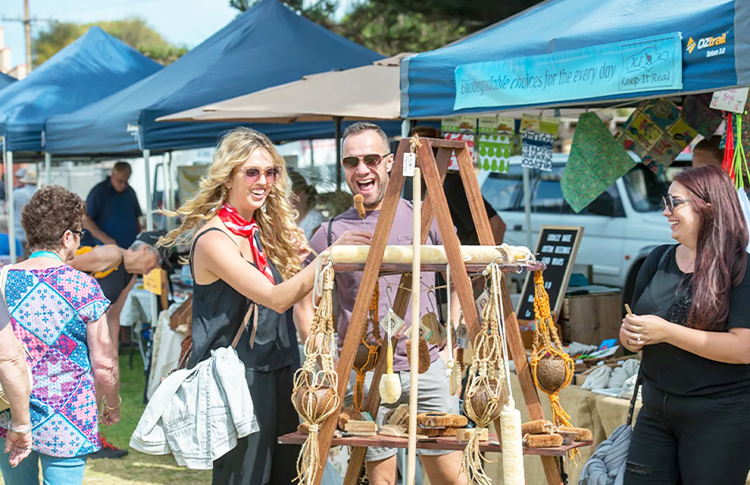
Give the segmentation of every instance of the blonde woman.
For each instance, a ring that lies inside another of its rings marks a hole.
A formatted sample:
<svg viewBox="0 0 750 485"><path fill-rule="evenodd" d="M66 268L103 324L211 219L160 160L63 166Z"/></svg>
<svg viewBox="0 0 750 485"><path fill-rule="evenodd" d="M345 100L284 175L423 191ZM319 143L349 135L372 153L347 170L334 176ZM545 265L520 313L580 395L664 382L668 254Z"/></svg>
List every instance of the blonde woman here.
<svg viewBox="0 0 750 485"><path fill-rule="evenodd" d="M246 365L246 377L259 421L260 431L240 440L235 448L214 463L213 484L290 484L296 476L297 446L277 445L277 437L296 430L299 421L291 400L294 373L299 364L295 327L286 312L313 289L315 263L302 270L300 248L296 241L306 241L302 232L294 223L293 213L286 196L287 174L284 161L266 136L249 128L237 128L223 137L214 155L213 163L201 183L198 193L175 213L183 218L182 225L168 234L159 245L170 246L193 235L191 255L191 266L194 282L192 337L193 349L188 366L192 367L209 356L211 350L230 345L251 304L259 305L256 328L252 317L237 347L238 356Z"/></svg>

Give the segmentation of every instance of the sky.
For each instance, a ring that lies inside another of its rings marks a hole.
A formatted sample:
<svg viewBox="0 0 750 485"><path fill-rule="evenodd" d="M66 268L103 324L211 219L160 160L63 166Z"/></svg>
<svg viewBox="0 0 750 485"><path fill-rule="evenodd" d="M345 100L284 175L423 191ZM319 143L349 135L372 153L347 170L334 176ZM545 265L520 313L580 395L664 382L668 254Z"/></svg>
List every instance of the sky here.
<svg viewBox="0 0 750 485"><path fill-rule="evenodd" d="M54 19L67 22L84 23L108 20L117 20L132 16L138 16L145 19L147 23L171 43L193 48L219 30L237 15L238 11L229 6L229 0L34 0L30 0L30 17L44 19ZM11 47L13 66L25 62L25 49L23 23L3 20L5 18L23 18L24 0L1 0L0 5L0 26L4 28L5 38L5 46ZM340 0L337 16L341 16L355 0ZM47 28L47 22L38 22L32 26L32 35L38 30Z"/></svg>

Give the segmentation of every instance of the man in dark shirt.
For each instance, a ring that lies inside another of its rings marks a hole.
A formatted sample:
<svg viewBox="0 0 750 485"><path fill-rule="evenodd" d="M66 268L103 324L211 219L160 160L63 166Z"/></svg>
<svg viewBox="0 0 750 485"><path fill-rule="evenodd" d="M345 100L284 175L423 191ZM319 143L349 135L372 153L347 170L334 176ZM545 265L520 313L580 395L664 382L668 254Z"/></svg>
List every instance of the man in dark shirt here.
<svg viewBox="0 0 750 485"><path fill-rule="evenodd" d="M81 244L92 246L98 243L105 244L116 244L122 248L128 248L135 240L141 229L138 219L142 214L135 191L127 184L133 170L127 162L117 162L114 167L109 178L98 184L92 189L87 198L87 218L84 228L90 233Z"/></svg>

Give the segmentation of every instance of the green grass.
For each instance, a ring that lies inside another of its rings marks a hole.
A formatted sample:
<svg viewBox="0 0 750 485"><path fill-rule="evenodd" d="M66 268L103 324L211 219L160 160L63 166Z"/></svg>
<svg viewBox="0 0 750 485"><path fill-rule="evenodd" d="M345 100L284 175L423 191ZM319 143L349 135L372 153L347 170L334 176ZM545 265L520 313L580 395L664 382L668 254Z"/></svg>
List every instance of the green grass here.
<svg viewBox="0 0 750 485"><path fill-rule="evenodd" d="M172 455L157 456L145 455L129 448L128 444L131 436L145 407L143 403L143 394L145 382L142 360L136 349L133 361L133 369L129 369L129 349L124 349L120 359L120 374L121 386L120 393L123 399L120 423L108 428L102 426L100 430L105 434L108 441L118 447L129 449L129 455L122 459L106 459L88 460L83 485L165 485L169 484L194 485L211 484L211 471L196 471L178 467ZM1 477L0 484L4 484Z"/></svg>

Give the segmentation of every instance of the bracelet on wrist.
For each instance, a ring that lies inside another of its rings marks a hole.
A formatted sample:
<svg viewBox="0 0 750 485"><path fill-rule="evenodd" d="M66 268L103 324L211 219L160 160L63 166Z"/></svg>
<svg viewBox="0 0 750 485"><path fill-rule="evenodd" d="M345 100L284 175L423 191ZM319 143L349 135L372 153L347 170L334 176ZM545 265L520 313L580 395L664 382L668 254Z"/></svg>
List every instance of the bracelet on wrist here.
<svg viewBox="0 0 750 485"><path fill-rule="evenodd" d="M32 428L31 424L23 425L14 425L12 423L9 429L10 431L19 434L30 434L32 430Z"/></svg>
<svg viewBox="0 0 750 485"><path fill-rule="evenodd" d="M106 396L102 396L102 406L107 410L113 411L119 409L122 403L122 398L118 394L118 404L114 407L110 407L107 402Z"/></svg>

